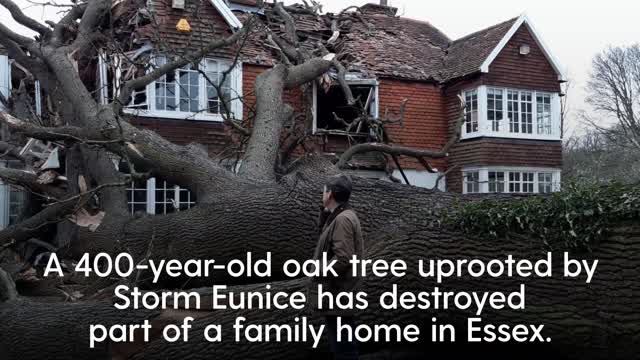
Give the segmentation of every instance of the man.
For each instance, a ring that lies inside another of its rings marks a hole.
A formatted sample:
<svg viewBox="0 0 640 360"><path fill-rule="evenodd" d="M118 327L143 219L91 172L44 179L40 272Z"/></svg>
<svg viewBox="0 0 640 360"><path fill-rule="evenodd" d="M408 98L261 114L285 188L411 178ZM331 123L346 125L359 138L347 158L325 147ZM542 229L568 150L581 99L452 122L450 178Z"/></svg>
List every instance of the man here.
<svg viewBox="0 0 640 360"><path fill-rule="evenodd" d="M333 268L338 276L319 279L314 278L311 284L314 297L318 297L316 291L317 285L322 284L322 291L332 293L335 301L335 296L341 292L356 292L361 280L353 276L349 261L354 255L361 260L363 253L363 239L361 227L358 217L348 204L352 189L351 179L344 175L338 175L329 179L323 190L323 204L319 224L321 233L314 254L314 260L320 260L326 251L328 259L337 261ZM337 318L341 317L341 323L355 328L354 309L343 310L334 305L334 310L327 309L327 301L324 301L322 310L318 310L325 315L327 332L329 340L330 349L336 360L358 359L358 347L354 338L350 343L343 338L341 342L337 343ZM316 303L316 298L310 300Z"/></svg>

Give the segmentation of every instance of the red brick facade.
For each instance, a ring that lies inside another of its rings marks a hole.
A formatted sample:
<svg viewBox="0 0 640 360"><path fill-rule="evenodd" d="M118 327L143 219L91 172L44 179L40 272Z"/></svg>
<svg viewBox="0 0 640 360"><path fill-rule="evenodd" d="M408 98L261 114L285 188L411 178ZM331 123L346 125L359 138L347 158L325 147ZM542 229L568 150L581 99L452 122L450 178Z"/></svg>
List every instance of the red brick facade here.
<svg viewBox="0 0 640 360"><path fill-rule="evenodd" d="M483 74L478 71L457 79L412 81L378 74L378 107L381 118L385 114L398 114L403 99L408 99L403 124L388 126L390 136L394 143L409 147L434 150L440 150L452 135L454 130L453 125L460 114L459 94L465 89L487 85L560 93L558 75L525 24L515 34L489 67L489 73ZM461 191L461 169L470 166L523 166L559 168L562 164L562 141L543 141L493 138L476 138L462 141L453 148L449 158L431 161L431 166L442 172L451 170L447 175L447 188L451 191ZM134 124L154 130L171 141L182 144L194 142L203 144L212 155L218 154L233 142L230 135L233 131L222 123L201 121L139 118L133 120ZM174 29L177 22L186 12L178 12L170 9L161 11L161 31L172 44L195 44L215 34L229 33L229 27L208 1L200 2L198 20L189 21L194 28L193 35L178 34ZM255 108L254 84L257 76L270 67L254 65L251 59L244 59L242 84L243 88L243 120L252 119ZM308 146L324 153L340 153L350 146L350 139L345 136L324 136L312 137ZM288 91L285 100L301 113L308 113L303 91ZM402 157L401 164L404 169L424 171L424 167L414 159ZM530 45L531 53L524 57L518 53L522 44ZM169 7L170 0L155 0L154 4Z"/></svg>

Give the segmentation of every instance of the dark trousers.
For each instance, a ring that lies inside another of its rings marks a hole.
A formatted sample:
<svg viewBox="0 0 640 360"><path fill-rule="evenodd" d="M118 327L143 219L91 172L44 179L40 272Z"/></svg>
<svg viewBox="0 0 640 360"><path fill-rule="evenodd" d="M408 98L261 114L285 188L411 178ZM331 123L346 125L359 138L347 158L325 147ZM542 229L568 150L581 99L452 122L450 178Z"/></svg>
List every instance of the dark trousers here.
<svg viewBox="0 0 640 360"><path fill-rule="evenodd" d="M350 326L352 329L352 341L347 341L344 331L341 343L337 341L338 330L337 325L337 316L333 316L327 315L325 318L330 350L333 355L335 360L357 360L359 356L358 353L358 346L355 337L355 326L356 326L354 317L341 317L341 324Z"/></svg>

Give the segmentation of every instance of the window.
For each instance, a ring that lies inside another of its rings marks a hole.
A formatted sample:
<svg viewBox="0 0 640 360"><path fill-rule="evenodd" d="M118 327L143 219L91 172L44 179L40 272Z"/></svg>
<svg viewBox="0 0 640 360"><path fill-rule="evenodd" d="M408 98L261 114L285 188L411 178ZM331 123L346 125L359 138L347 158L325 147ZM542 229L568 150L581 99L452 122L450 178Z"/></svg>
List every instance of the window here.
<svg viewBox="0 0 640 360"><path fill-rule="evenodd" d="M533 134L533 113L532 92L509 90L507 98L507 105L509 121L509 131L512 133Z"/></svg>
<svg viewBox="0 0 640 360"><path fill-rule="evenodd" d="M507 110L509 121L509 131L512 133L520 133L520 121L519 92L510 90L509 89L507 97L508 99L507 106Z"/></svg>
<svg viewBox="0 0 640 360"><path fill-rule="evenodd" d="M490 171L488 176L489 182L489 193L503 193L505 189L505 172Z"/></svg>
<svg viewBox="0 0 640 360"><path fill-rule="evenodd" d="M533 96L531 92L520 92L520 107L521 113L520 117L521 125L521 133L526 134L533 134L533 107L532 96Z"/></svg>
<svg viewBox="0 0 640 360"><path fill-rule="evenodd" d="M377 117L377 81L352 81L349 86L356 101L355 105L349 105L341 87L336 85L330 86L327 90L314 86L315 101L314 110L315 120L314 124L315 128L315 132L321 131L330 132L345 132L357 134L368 134L369 132L365 122L354 122L362 116L362 108L366 111L368 116ZM351 127L347 124L355 124Z"/></svg>
<svg viewBox="0 0 640 360"><path fill-rule="evenodd" d="M509 193L534 193L534 183L535 173L529 172L509 172Z"/></svg>
<svg viewBox="0 0 640 360"><path fill-rule="evenodd" d="M534 183L535 173L529 172L523 172L522 175L522 192L525 193L534 193Z"/></svg>
<svg viewBox="0 0 640 360"><path fill-rule="evenodd" d="M465 122L462 129L463 138L484 136L552 140L561 140L560 100L559 93L552 93L484 86L463 92L466 103L465 114Z"/></svg>
<svg viewBox="0 0 640 360"><path fill-rule="evenodd" d="M8 56L4 55L0 55L0 93L7 99L9 98L11 90L11 64ZM0 111L4 111L4 104L0 101Z"/></svg>
<svg viewBox="0 0 640 360"><path fill-rule="evenodd" d="M478 131L478 93L477 90L465 91L465 100L466 104L465 111L465 119L466 133L473 133Z"/></svg>
<svg viewBox="0 0 640 360"><path fill-rule="evenodd" d="M190 64L162 76L145 88L134 91L125 111L134 115L164 118L222 121L227 112L235 119L242 119L242 85L241 64L230 70L230 62L219 59L207 58L196 65ZM100 66L99 76L101 89L100 94L103 104L120 92L121 86L127 81L142 76L157 67L165 64L171 59L162 55L152 55L150 47L130 57L114 56L109 62L102 55L99 62Z"/></svg>
<svg viewBox="0 0 640 360"><path fill-rule="evenodd" d="M501 131L501 124L504 117L503 110L503 90L499 89L489 88L487 94L487 120L491 123L492 127L492 131L497 132Z"/></svg>
<svg viewBox="0 0 640 360"><path fill-rule="evenodd" d="M8 224L12 225L16 224L22 219L26 204L26 193L22 189L16 188L11 186L9 190L9 220Z"/></svg>
<svg viewBox="0 0 640 360"><path fill-rule="evenodd" d="M479 172L475 171L477 172L466 172L463 174L464 180L464 186L466 190L466 193L470 194L473 193L479 193L480 191L480 179Z"/></svg>
<svg viewBox="0 0 640 360"><path fill-rule="evenodd" d="M509 192L512 193L517 193L521 192L521 173L517 172L510 172L509 175Z"/></svg>
<svg viewBox="0 0 640 360"><path fill-rule="evenodd" d="M552 135L552 125L551 102L551 94L539 93L537 95L537 114L538 134L548 135Z"/></svg>
<svg viewBox="0 0 640 360"><path fill-rule="evenodd" d="M560 187L561 169L501 167L485 167L483 168L463 169L463 193L499 193L542 194L559 191Z"/></svg>
<svg viewBox="0 0 640 360"><path fill-rule="evenodd" d="M224 77L224 68L222 64L218 61L209 59L206 62L206 73L207 77L206 81L207 101L207 106L209 113L216 114L220 114L225 112L226 106L230 106L232 99L232 90L230 80L230 76ZM222 92L218 94L218 88ZM222 82L224 78L224 83Z"/></svg>
<svg viewBox="0 0 640 360"><path fill-rule="evenodd" d="M146 180L141 182L132 182L130 186L127 190L127 198L129 211L133 214L141 212L147 212L147 184Z"/></svg>
<svg viewBox="0 0 640 360"><path fill-rule="evenodd" d="M547 172L542 172L538 174L538 193L543 193L541 194L549 193L553 192L554 188L553 183L553 173Z"/></svg>
<svg viewBox="0 0 640 360"><path fill-rule="evenodd" d="M192 208L196 204L195 199L189 190L153 178L146 181L133 182L127 190L128 208L132 214L143 212L144 213L159 215L182 211Z"/></svg>

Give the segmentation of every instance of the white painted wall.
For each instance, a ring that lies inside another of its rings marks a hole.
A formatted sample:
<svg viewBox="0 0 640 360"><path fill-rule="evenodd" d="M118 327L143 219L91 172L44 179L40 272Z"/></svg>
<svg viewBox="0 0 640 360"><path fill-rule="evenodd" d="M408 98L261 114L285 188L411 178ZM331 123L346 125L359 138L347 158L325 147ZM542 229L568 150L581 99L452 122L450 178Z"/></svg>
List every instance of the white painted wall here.
<svg viewBox="0 0 640 360"><path fill-rule="evenodd" d="M426 171L410 170L403 170L410 183L413 186L421 187L430 189L434 188L437 180L441 173L430 173ZM440 181L438 185L438 189L442 191L446 191L446 177L443 177ZM393 174L396 178L401 180L404 184L404 180L399 170L395 170Z"/></svg>

